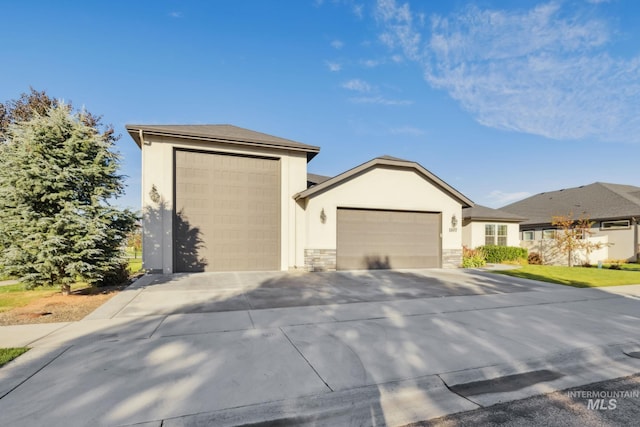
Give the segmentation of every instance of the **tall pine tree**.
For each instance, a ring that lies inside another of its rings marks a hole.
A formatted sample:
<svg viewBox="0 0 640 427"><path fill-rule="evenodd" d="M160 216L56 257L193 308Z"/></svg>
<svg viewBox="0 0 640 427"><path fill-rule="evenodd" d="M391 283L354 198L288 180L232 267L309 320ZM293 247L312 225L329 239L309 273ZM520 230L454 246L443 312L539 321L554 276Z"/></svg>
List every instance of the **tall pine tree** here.
<svg viewBox="0 0 640 427"><path fill-rule="evenodd" d="M113 148L115 141L112 130L101 131L95 117L85 112L73 112L71 106L56 102L43 113L36 112L27 120L8 124L0 150L0 261L5 273L19 277L29 287L45 285L60 285L63 293L69 293L71 283L79 279L99 285L110 279L122 266L122 244L134 226L136 218L133 212L110 206L109 201L123 193L122 176L118 175L119 159Z"/></svg>

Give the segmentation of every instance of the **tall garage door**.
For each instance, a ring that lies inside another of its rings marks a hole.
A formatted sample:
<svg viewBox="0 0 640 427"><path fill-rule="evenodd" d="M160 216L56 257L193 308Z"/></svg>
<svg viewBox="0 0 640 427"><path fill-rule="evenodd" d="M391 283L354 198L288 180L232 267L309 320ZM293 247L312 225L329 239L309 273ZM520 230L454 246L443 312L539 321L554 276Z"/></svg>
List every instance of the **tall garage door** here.
<svg viewBox="0 0 640 427"><path fill-rule="evenodd" d="M430 268L441 266L441 214L436 213L338 208L337 221L337 268L341 270L353 269Z"/></svg>
<svg viewBox="0 0 640 427"><path fill-rule="evenodd" d="M176 272L208 271L280 270L280 160L177 150L175 156L174 264Z"/></svg>

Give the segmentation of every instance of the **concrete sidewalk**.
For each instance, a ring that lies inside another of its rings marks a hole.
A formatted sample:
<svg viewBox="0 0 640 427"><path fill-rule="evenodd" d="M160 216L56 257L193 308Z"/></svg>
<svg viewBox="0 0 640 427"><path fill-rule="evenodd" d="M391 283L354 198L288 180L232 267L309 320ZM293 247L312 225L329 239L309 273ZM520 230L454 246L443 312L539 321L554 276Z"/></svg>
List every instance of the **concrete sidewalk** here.
<svg viewBox="0 0 640 427"><path fill-rule="evenodd" d="M546 392L640 372L640 359L628 356L640 352L640 285L597 289L577 289L551 285L516 287L520 291L347 303L209 312L199 311L203 307L212 308L239 297L231 282L214 289L205 287L193 275L190 288L181 277L154 284L158 277L147 276L78 323L0 327L1 346L29 346L33 349L0 370L0 424L17 425L127 425L147 422L151 425L237 425L282 419L293 425L400 425ZM459 273L457 280L477 280Z"/></svg>

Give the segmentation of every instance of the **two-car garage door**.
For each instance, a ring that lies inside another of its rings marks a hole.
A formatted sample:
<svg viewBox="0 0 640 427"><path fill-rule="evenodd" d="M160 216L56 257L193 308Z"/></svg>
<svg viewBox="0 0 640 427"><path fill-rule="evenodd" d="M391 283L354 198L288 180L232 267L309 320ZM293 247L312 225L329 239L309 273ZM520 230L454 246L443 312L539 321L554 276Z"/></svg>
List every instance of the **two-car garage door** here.
<svg viewBox="0 0 640 427"><path fill-rule="evenodd" d="M175 200L173 238L174 248L174 270L178 272L211 271L280 270L280 239L280 202L280 163L278 159L251 157L213 153L175 150Z"/></svg>
<svg viewBox="0 0 640 427"><path fill-rule="evenodd" d="M337 215L337 266L338 270L359 269L437 268L441 266L441 213L339 208Z"/></svg>

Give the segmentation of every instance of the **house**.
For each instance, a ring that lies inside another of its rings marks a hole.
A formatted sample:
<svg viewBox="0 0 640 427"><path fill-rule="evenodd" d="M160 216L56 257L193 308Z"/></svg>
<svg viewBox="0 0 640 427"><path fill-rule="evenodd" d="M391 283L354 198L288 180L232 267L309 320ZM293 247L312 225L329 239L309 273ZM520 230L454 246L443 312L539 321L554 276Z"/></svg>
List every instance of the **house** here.
<svg viewBox="0 0 640 427"><path fill-rule="evenodd" d="M307 174L307 164L320 152L318 147L229 125L126 125L127 131L142 150L143 267L149 271L166 273L202 271L280 270L303 269L308 271L346 269L456 267L461 264L463 230L454 223L461 217L463 208L473 206L473 202L416 162L385 156L375 158L334 177Z"/></svg>
<svg viewBox="0 0 640 427"><path fill-rule="evenodd" d="M603 247L592 254L588 254L590 263L608 259L622 259L630 261L637 261L640 250L640 230L638 224L640 217L640 187L598 182L589 185L541 193L503 207L502 210L528 218L520 224L520 234L523 246L540 251L550 248L557 229L551 225L553 216L565 216L570 215L575 219L582 217L593 221L589 238L601 243Z"/></svg>
<svg viewBox="0 0 640 427"><path fill-rule="evenodd" d="M523 222L526 218L520 216L503 210L495 209L476 204L475 206L463 208L462 213L462 237L463 245L469 248L474 248L485 245L512 246L520 246L520 242L519 223Z"/></svg>

